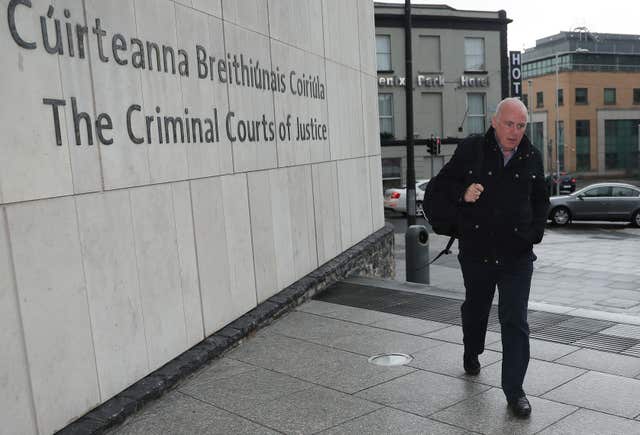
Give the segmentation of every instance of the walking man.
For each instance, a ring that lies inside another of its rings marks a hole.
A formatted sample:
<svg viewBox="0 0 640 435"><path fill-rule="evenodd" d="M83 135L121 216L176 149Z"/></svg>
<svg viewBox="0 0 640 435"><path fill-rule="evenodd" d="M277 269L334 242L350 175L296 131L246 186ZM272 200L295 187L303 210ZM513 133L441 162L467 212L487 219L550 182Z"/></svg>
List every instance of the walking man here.
<svg viewBox="0 0 640 435"><path fill-rule="evenodd" d="M499 314L503 351L501 384L510 410L518 417L528 417L532 408L522 388L529 360L529 329L527 321L527 308L534 261L533 245L541 242L544 233L549 203L541 154L524 134L528 119L526 106L517 98L508 98L499 102L487 134L471 136L463 141L438 176L450 199L459 203L458 224L459 256L465 287L465 300L461 307L464 349L463 364L466 374L477 375L480 371L479 354L483 353L489 314L496 287L499 292Z"/></svg>

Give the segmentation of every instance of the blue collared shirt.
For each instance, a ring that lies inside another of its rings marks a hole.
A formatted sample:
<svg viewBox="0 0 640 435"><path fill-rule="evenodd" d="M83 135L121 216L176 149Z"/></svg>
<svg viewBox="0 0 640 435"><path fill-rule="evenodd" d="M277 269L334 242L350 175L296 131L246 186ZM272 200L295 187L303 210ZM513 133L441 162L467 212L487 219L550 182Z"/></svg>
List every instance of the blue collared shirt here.
<svg viewBox="0 0 640 435"><path fill-rule="evenodd" d="M503 166L506 166L510 160L515 154L517 152L518 146L516 146L508 157L504 155L504 147L500 143L494 131L494 135L497 143L502 153L503 159Z"/></svg>

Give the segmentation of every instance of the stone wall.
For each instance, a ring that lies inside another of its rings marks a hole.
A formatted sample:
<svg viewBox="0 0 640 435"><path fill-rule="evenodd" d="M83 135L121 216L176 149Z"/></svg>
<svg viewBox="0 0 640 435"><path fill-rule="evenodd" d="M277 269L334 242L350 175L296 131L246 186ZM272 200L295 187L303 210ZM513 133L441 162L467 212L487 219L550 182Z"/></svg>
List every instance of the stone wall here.
<svg viewBox="0 0 640 435"><path fill-rule="evenodd" d="M9 350L0 361L0 420L5 421L0 433L51 433L117 394L384 226L377 112L373 3L367 0L113 0L0 0L0 96L0 132L0 346Z"/></svg>

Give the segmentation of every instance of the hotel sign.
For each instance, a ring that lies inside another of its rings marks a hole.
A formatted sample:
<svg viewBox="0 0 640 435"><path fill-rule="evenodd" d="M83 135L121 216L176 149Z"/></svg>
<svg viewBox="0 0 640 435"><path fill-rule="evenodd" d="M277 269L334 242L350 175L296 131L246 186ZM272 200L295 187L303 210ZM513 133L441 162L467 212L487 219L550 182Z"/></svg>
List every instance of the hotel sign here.
<svg viewBox="0 0 640 435"><path fill-rule="evenodd" d="M521 91L521 52L517 51L509 51L510 69L510 77L511 83L510 96L520 98L522 94Z"/></svg>
<svg viewBox="0 0 640 435"><path fill-rule="evenodd" d="M471 77L462 75L459 80L460 87L465 88L480 88L489 87L489 81L488 76L475 77Z"/></svg>
<svg viewBox="0 0 640 435"><path fill-rule="evenodd" d="M445 83L444 77L441 75L429 75L419 74L416 78L416 85L419 87L443 87ZM406 86L406 77L396 76L390 76L386 77L378 77L378 85L384 87Z"/></svg>
<svg viewBox="0 0 640 435"><path fill-rule="evenodd" d="M417 87L436 88L442 88L446 84L443 75L429 75L419 74L416 78L415 84ZM489 87L489 80L488 76L473 76L461 75L457 81L460 87L465 88L484 88ZM383 76L378 78L378 85L381 87L406 87L406 78L401 76Z"/></svg>

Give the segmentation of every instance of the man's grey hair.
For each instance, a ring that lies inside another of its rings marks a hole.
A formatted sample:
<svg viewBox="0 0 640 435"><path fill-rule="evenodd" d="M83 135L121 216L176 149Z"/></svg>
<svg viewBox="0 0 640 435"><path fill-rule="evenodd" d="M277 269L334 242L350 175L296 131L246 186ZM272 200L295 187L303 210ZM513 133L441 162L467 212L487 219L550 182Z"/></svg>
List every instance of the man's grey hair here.
<svg viewBox="0 0 640 435"><path fill-rule="evenodd" d="M529 121L529 116L527 108L523 102L518 98L514 97L508 97L510 98L506 98L499 102L496 108L495 115L497 117L499 117L501 111L505 103L510 103L519 106L522 111L526 116L527 120L528 123Z"/></svg>

